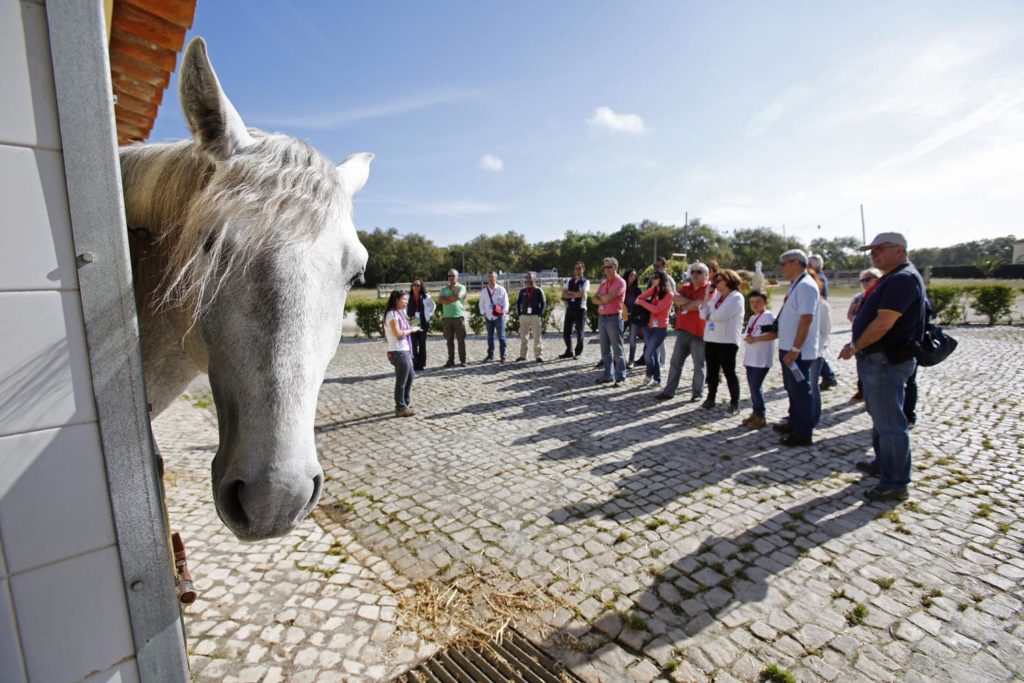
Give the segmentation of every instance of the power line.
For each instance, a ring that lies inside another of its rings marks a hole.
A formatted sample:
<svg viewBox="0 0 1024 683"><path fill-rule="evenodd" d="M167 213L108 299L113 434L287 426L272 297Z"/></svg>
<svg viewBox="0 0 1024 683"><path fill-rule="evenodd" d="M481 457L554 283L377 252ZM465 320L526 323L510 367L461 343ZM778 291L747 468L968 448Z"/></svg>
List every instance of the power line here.
<svg viewBox="0 0 1024 683"><path fill-rule="evenodd" d="M849 209L828 218L794 228L789 228L788 232L792 233L803 230L807 228L816 227L820 228L820 226L836 219L860 211L859 207L854 207L856 208Z"/></svg>

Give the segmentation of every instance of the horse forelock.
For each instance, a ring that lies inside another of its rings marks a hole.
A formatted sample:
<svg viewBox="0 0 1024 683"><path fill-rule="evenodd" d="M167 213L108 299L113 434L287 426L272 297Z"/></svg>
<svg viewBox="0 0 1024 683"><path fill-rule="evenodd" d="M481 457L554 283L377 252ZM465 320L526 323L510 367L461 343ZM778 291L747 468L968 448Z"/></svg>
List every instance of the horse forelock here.
<svg viewBox="0 0 1024 683"><path fill-rule="evenodd" d="M147 174L138 173L139 186L129 193L130 171L125 176L126 209L136 197L137 213L146 220L146 226L168 244L164 276L156 296L162 306L186 308L196 321L213 299L222 282L236 269L245 269L262 256L285 245L314 240L351 208L335 167L311 145L289 136L250 130L256 143L228 159L214 163L199 153L194 142L128 148L125 152L153 147L154 152L139 151L137 164L151 163ZM128 211L131 226L133 211Z"/></svg>

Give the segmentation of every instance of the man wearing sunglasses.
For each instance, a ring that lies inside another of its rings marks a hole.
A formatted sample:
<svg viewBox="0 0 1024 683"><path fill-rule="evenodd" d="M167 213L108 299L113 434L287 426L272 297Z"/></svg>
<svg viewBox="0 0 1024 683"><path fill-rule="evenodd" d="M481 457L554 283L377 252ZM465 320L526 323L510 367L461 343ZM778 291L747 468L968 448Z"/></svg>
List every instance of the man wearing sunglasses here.
<svg viewBox="0 0 1024 683"><path fill-rule="evenodd" d="M870 250L872 264L884 274L875 287L866 294L853 322L852 333L853 341L845 346L839 357L844 360L855 356L867 409L872 419L872 442L875 459L856 464L859 470L880 477L879 484L865 492L865 498L876 501L906 500L911 476L911 452L908 420L904 408L907 381L916 371L915 347L922 340L927 319L927 301L923 279L908 259L906 238L900 233L881 233L869 244L861 247L862 251Z"/></svg>
<svg viewBox="0 0 1024 683"><path fill-rule="evenodd" d="M598 384L614 383L616 387L625 381L625 361L623 355L623 329L622 312L626 291L626 281L617 274L618 262L614 257L604 258L603 269L605 278L599 286L593 298L594 303L598 305L599 321L599 331L603 373L597 380Z"/></svg>
<svg viewBox="0 0 1024 683"><path fill-rule="evenodd" d="M590 282L585 276L585 265L579 260L574 266L574 276L566 282L560 297L565 301L566 310L563 327L563 337L566 350L559 358L570 359L579 358L584 349L583 341L587 302L590 292ZM575 352L572 345L572 335L574 326L576 334Z"/></svg>
<svg viewBox="0 0 1024 683"><path fill-rule="evenodd" d="M466 366L466 346L465 309L464 304L467 294L467 288L458 282L458 271L451 269L447 274L448 284L440 289L438 300L442 305L442 322L444 335L447 346L448 359L444 367L448 368L455 367L455 345L457 340L459 357L461 366Z"/></svg>

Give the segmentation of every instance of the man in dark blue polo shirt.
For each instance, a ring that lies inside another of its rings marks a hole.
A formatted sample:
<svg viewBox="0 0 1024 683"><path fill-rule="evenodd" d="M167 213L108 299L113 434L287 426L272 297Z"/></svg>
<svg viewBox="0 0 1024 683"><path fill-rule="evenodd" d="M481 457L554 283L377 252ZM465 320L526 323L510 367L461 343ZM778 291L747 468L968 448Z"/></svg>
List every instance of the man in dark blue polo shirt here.
<svg viewBox="0 0 1024 683"><path fill-rule="evenodd" d="M870 250L872 264L883 272L883 277L867 292L851 328L853 340L843 348L839 358L846 360L855 355L867 408L873 423L872 437L875 459L857 464L858 469L880 477L880 484L864 493L869 500L888 501L907 499L911 473L911 454L908 421L903 409L907 379L917 370L913 346L923 338L927 302L923 281L917 270L907 259L907 245L904 236L898 233L880 233L870 244L862 246L860 250Z"/></svg>

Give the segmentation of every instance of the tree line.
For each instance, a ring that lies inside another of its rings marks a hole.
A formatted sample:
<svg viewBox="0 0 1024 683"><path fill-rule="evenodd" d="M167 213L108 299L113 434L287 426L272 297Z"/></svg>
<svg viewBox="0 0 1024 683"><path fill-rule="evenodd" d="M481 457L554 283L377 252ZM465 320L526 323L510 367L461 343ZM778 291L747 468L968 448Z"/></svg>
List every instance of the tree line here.
<svg viewBox="0 0 1024 683"><path fill-rule="evenodd" d="M753 270L755 262L761 260L766 270L773 270L779 255L789 249L798 248L823 255L828 270L855 270L869 266L865 255L855 250L862 242L853 236L828 239L816 238L808 244L792 236L786 237L769 227L739 229L724 233L695 218L683 225L667 225L645 220L638 224L628 223L613 233L569 231L560 239L530 243L523 234L512 231L494 235L480 235L464 243L440 247L421 234L400 235L396 228L359 231L359 237L370 256L365 275L366 283L371 286L389 282L409 282L414 276L428 280L442 280L451 266L462 272L481 274L493 269L506 272L538 271L553 268L568 276L577 260L585 262L590 277L598 277L602 258L613 255L625 267L643 268L651 263L655 252L666 257L674 253L686 253L689 261L716 261L730 268ZM954 264L980 265L993 262L1009 263L1015 238L1010 236L991 240L981 240L943 248L911 250L911 258L919 266Z"/></svg>

